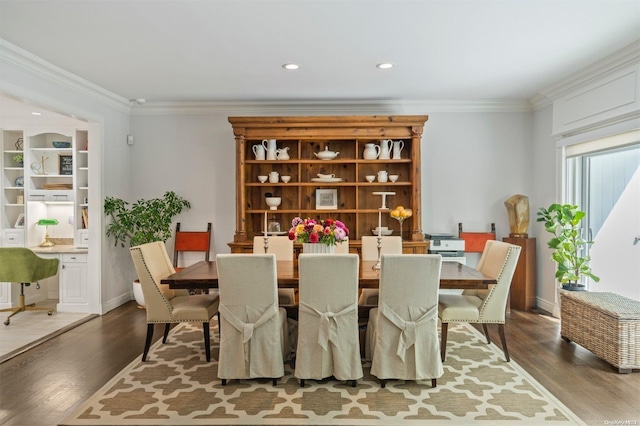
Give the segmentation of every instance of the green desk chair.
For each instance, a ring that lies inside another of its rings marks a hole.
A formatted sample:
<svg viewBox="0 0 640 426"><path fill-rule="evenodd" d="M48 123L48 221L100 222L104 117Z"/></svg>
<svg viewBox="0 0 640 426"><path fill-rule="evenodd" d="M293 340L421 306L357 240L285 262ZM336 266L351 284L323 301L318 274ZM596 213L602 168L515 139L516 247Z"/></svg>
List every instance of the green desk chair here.
<svg viewBox="0 0 640 426"><path fill-rule="evenodd" d="M28 286L35 281L39 289L38 281L47 278L54 276L58 273L58 259L47 259L37 256L32 250L25 248L0 248L0 282L20 283L21 287L21 292L19 298L19 306L0 310L0 312L12 311L12 312L3 323L9 326L11 317L21 312L29 310L38 310L47 311L48 315L52 315L53 311L48 308L33 306L36 304L25 305L24 286Z"/></svg>

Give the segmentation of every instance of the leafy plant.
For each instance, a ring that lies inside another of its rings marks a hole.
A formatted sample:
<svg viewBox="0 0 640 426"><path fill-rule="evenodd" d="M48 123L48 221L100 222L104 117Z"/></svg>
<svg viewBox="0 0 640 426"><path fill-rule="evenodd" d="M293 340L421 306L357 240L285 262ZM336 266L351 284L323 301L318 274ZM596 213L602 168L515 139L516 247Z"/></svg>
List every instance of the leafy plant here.
<svg viewBox="0 0 640 426"><path fill-rule="evenodd" d="M13 160L17 163L22 163L24 159L23 154L16 154L13 158Z"/></svg>
<svg viewBox="0 0 640 426"><path fill-rule="evenodd" d="M129 203L121 199L107 196L104 201L104 213L111 217L113 221L106 226L106 236L115 238L115 246L119 244L124 248L127 241L131 247L155 241L165 241L171 237L171 229L172 219L184 210L191 207L189 202L172 191L167 191L163 197L146 200L142 199L135 202L129 208Z"/></svg>
<svg viewBox="0 0 640 426"><path fill-rule="evenodd" d="M548 242L548 247L554 250L552 258L558 265L555 277L561 283L571 283L576 286L582 276L588 276L596 282L600 280L592 271L589 265L590 256L580 254L594 241L585 241L581 236L579 224L586 214L579 210L577 206L568 204L552 204L548 209L540 208L537 214L537 222L544 222L545 230L554 235Z"/></svg>

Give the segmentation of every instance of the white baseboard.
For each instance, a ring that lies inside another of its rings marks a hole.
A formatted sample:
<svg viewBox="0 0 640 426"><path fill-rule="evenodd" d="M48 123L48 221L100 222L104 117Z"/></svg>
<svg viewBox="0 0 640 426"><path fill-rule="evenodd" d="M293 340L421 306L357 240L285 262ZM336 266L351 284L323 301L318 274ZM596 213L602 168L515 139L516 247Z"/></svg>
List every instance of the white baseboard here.
<svg viewBox="0 0 640 426"><path fill-rule="evenodd" d="M134 299L132 291L129 291L118 296L108 301L102 305L102 310L103 314L104 314Z"/></svg>

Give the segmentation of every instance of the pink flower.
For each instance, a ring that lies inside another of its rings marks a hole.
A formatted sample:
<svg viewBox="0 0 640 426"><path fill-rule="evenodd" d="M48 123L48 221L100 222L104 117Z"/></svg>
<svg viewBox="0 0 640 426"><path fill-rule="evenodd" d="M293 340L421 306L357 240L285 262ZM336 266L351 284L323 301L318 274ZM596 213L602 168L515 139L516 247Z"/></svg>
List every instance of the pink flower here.
<svg viewBox="0 0 640 426"><path fill-rule="evenodd" d="M319 242L319 238L318 234L314 232L314 233L309 234L309 242L312 243L317 243Z"/></svg>

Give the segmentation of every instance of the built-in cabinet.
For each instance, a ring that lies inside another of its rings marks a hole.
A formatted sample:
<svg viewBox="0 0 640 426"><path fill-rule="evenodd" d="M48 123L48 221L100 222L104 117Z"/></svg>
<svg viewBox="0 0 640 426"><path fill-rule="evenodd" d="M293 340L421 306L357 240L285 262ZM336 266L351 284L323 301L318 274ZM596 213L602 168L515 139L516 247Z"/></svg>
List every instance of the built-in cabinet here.
<svg viewBox="0 0 640 426"><path fill-rule="evenodd" d="M249 251L254 236L265 232L265 213L269 222L278 222L281 234L287 232L294 217L333 218L343 221L350 230L350 246L357 247L362 235L370 235L380 221L396 235L400 235L400 223L390 216L390 210L400 205L414 213L404 221L402 228L406 252L426 252L427 247L421 225L421 136L427 116L314 116L310 117L230 117L236 144L236 230L234 240L230 245L234 252ZM267 196L280 197L282 203L272 210L266 203ZM394 174L398 179L393 182L388 179ZM266 176L267 180L261 183L259 176ZM383 156L371 154L383 150ZM387 209L381 210L384 201ZM379 193L390 193L384 197Z"/></svg>
<svg viewBox="0 0 640 426"><path fill-rule="evenodd" d="M0 245L4 247L29 247L38 251L47 231L53 239L57 240L57 246L47 249L46 255L57 257L62 261L59 277L49 287L59 286L59 311L86 312L88 305L87 294L86 253L73 253L79 248L88 248L88 212L89 166L88 133L86 129L66 128L26 128L22 129L4 129L0 132L2 152L1 166L2 170L0 214ZM10 286L2 286L6 290L0 296L0 305L12 304L11 291L17 291ZM38 225L39 219L57 219L58 225L47 227ZM72 256L81 261L73 261Z"/></svg>

